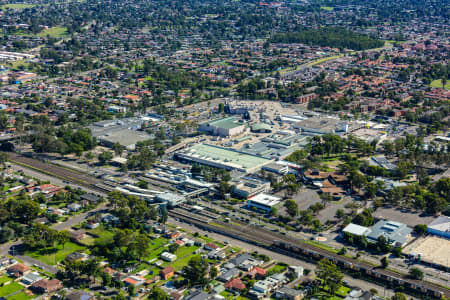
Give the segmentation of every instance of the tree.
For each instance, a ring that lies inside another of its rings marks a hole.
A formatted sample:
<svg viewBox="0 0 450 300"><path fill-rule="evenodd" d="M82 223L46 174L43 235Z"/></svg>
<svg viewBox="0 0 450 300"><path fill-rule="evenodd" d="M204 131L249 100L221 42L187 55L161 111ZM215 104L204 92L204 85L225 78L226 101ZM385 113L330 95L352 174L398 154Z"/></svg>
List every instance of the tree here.
<svg viewBox="0 0 450 300"><path fill-rule="evenodd" d="M148 299L151 300L169 300L170 298L168 294L164 291L161 289L157 287L154 287L149 295Z"/></svg>
<svg viewBox="0 0 450 300"><path fill-rule="evenodd" d="M298 215L298 205L294 200L290 199L289 199L285 201L284 206L285 207L288 214L292 217L294 217Z"/></svg>
<svg viewBox="0 0 450 300"><path fill-rule="evenodd" d="M336 212L335 217L340 219L344 217L345 215L345 211L342 209L338 209Z"/></svg>
<svg viewBox="0 0 450 300"><path fill-rule="evenodd" d="M105 287L111 286L112 284L112 278L108 273L104 272L103 272L101 274L102 281L102 285Z"/></svg>
<svg viewBox="0 0 450 300"><path fill-rule="evenodd" d="M4 243L8 241L13 238L14 234L14 230L6 226L2 226L0 229L0 243Z"/></svg>
<svg viewBox="0 0 450 300"><path fill-rule="evenodd" d="M214 267L214 266L210 269L209 276L211 280L217 277L218 273L218 271L217 267Z"/></svg>
<svg viewBox="0 0 450 300"><path fill-rule="evenodd" d="M135 286L131 284L131 285L128 286L128 293L130 297L133 297L135 293Z"/></svg>
<svg viewBox="0 0 450 300"><path fill-rule="evenodd" d="M160 224L161 223L165 224L166 223L168 219L168 215L167 210L165 206L161 206Z"/></svg>
<svg viewBox="0 0 450 300"><path fill-rule="evenodd" d="M391 297L391 300L407 300L407 299L406 295L400 292L398 292L394 294L395 295Z"/></svg>
<svg viewBox="0 0 450 300"><path fill-rule="evenodd" d="M168 294L158 287L154 287L150 293L150 294L148 297L149 300L169 300L170 298Z"/></svg>
<svg viewBox="0 0 450 300"><path fill-rule="evenodd" d="M358 171L357 170L353 170L350 172L349 179L353 190L353 188L355 188L359 189L364 185L366 181L366 177Z"/></svg>
<svg viewBox="0 0 450 300"><path fill-rule="evenodd" d="M401 246L398 246L392 249L393 256L394 255L396 257L401 257L402 255L402 250L403 250Z"/></svg>
<svg viewBox="0 0 450 300"><path fill-rule="evenodd" d="M150 240L146 234L140 234L136 237L135 242L135 250L139 260L147 253L148 245L149 247Z"/></svg>
<svg viewBox="0 0 450 300"><path fill-rule="evenodd" d="M8 124L8 117L4 111L3 110L0 114L0 130L5 130L7 128Z"/></svg>
<svg viewBox="0 0 450 300"><path fill-rule="evenodd" d="M169 245L168 249L170 253L175 253L179 247L179 245L175 243L173 243Z"/></svg>
<svg viewBox="0 0 450 300"><path fill-rule="evenodd" d="M372 199L376 196L377 190L377 185L375 183L371 182L367 182L365 185L365 193L367 198Z"/></svg>
<svg viewBox="0 0 450 300"><path fill-rule="evenodd" d="M117 142L114 144L113 144L112 148L114 152L117 156L121 156L123 152L125 149L126 148Z"/></svg>
<svg viewBox="0 0 450 300"><path fill-rule="evenodd" d="M183 268L184 276L188 281L190 287L197 285L201 285L202 286L206 285L207 282L206 275L207 274L209 265L207 260L204 259L199 256L195 256L188 261L188 265Z"/></svg>
<svg viewBox="0 0 450 300"><path fill-rule="evenodd" d="M56 236L56 243L63 246L63 250L65 246L65 245L70 239L70 233L66 230L61 230L63 231L59 231Z"/></svg>
<svg viewBox="0 0 450 300"><path fill-rule="evenodd" d="M323 259L319 261L316 272L318 277L323 280L324 285L329 287L331 293L333 296L340 287L341 287L343 278L344 276L336 265L332 262L327 259Z"/></svg>
<svg viewBox="0 0 450 300"><path fill-rule="evenodd" d="M224 103L219 103L218 108L218 112L220 113L224 112Z"/></svg>
<svg viewBox="0 0 450 300"><path fill-rule="evenodd" d="M113 156L112 152L108 151L104 151L98 155L98 159L101 165L105 165L107 162L113 158Z"/></svg>
<svg viewBox="0 0 450 300"><path fill-rule="evenodd" d="M389 245L388 241L385 236L381 235L377 238L377 244L376 242L377 248L380 252L385 253L389 252L391 250L391 246Z"/></svg>
<svg viewBox="0 0 450 300"><path fill-rule="evenodd" d="M381 259L382 268L387 268L389 264L389 261L386 256L382 256L384 257Z"/></svg>
<svg viewBox="0 0 450 300"><path fill-rule="evenodd" d="M423 280L424 276L424 275L423 271L418 268L411 268L409 271L409 276L414 279L419 280Z"/></svg>
<svg viewBox="0 0 450 300"><path fill-rule="evenodd" d="M427 229L427 225L423 224L416 224L418 225L414 226L414 232L419 235L424 235L426 233Z"/></svg>
<svg viewBox="0 0 450 300"><path fill-rule="evenodd" d="M0 152L0 165L3 166L4 166L8 159L8 155L6 153L2 152Z"/></svg>

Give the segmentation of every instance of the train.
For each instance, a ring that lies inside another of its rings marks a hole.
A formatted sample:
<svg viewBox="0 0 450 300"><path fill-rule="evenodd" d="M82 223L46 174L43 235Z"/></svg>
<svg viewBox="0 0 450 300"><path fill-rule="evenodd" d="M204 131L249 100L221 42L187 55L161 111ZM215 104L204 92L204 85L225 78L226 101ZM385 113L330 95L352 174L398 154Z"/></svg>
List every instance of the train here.
<svg viewBox="0 0 450 300"><path fill-rule="evenodd" d="M307 247L303 244L300 246L276 239L273 243L272 248L283 250L295 255L313 258L317 260L325 258L331 261L342 268L352 271L356 271L371 277L378 281L390 282L392 286L401 286L407 289L412 290L431 297L439 299L445 299L448 295L449 291L442 287L426 282L411 279L403 275L387 270L378 268L366 263L357 261L353 259L333 254L320 249L314 250L309 247Z"/></svg>

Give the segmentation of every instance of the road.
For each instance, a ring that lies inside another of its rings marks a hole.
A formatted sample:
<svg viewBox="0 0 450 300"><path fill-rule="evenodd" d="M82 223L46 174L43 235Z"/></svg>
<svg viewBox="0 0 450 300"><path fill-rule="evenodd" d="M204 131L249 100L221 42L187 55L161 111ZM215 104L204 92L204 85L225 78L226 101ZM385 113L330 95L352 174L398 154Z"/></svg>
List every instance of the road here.
<svg viewBox="0 0 450 300"><path fill-rule="evenodd" d="M395 258L391 255L389 258L390 262L389 268L390 268L404 274L408 274L410 268L418 268L424 271L424 280L443 286L447 286L450 281L450 274L445 272L440 271L433 268L418 264L408 265L403 258ZM197 200L197 203L205 207L208 207L219 212L229 212L231 216L238 219L249 218L252 223L262 225L269 230L277 230L295 238L306 239L306 240L311 239L314 235L309 233L288 231L282 227L275 224L265 222L257 218L253 218L250 214L246 214L244 209L233 212L221 206L214 203L201 200ZM380 256L363 253L358 249L341 243L337 238L337 234L331 231L335 229L321 233L321 243L336 249L340 249L343 247L347 247L347 254L356 257L358 253L361 260L372 264L379 265L382 255Z"/></svg>
<svg viewBox="0 0 450 300"><path fill-rule="evenodd" d="M176 225L191 232L198 232L204 235L206 235L220 242L224 242L227 241L234 246L236 246L248 252L258 251L257 252L268 256L275 260L291 265L299 265L312 270L315 270L316 266L315 264L307 262L288 256L257 246L219 234L205 231L183 222L178 221L171 217L169 217L169 223ZM381 286L362 280L356 279L345 274L345 279L352 286L358 287L364 290L376 289L381 296L392 297L395 292L389 289L384 290L385 287ZM408 299L418 299L408 295Z"/></svg>

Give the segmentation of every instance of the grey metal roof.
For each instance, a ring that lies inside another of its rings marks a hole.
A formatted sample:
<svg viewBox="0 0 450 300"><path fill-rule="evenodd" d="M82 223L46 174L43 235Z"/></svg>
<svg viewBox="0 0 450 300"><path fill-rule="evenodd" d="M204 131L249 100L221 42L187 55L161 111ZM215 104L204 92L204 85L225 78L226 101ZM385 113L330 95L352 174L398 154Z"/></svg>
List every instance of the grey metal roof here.
<svg viewBox="0 0 450 300"><path fill-rule="evenodd" d="M445 216L441 216L437 218L428 225L428 228L436 230L443 232L450 232L450 217Z"/></svg>
<svg viewBox="0 0 450 300"><path fill-rule="evenodd" d="M404 224L399 222L381 220L371 227L371 232L367 235L368 241L376 242L378 238L383 235L393 244L404 244L407 240L413 229Z"/></svg>

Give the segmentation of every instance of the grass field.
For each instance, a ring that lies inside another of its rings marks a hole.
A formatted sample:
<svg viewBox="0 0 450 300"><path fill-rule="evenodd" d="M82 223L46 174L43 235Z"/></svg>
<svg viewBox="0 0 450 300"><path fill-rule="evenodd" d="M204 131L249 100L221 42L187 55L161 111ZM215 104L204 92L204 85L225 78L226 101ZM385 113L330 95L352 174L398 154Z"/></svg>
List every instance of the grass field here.
<svg viewBox="0 0 450 300"><path fill-rule="evenodd" d="M37 35L41 37L49 36L54 37L63 37L68 36L67 28L66 27L56 26L44 30L42 31L38 34Z"/></svg>
<svg viewBox="0 0 450 300"><path fill-rule="evenodd" d="M0 284L5 284L3 283L11 281L15 280L7 276L3 276L1 277L0 278Z"/></svg>
<svg viewBox="0 0 450 300"><path fill-rule="evenodd" d="M24 287L18 283L17 282L13 282L13 283L0 287L0 297L4 297L12 293L22 290Z"/></svg>
<svg viewBox="0 0 450 300"><path fill-rule="evenodd" d="M288 267L284 265L280 265L278 264L274 266L267 271L270 273L275 274L280 273L286 270L287 268Z"/></svg>
<svg viewBox="0 0 450 300"><path fill-rule="evenodd" d="M31 4L16 3L13 3L9 4L5 4L0 6L0 7L1 10L5 10L9 8L10 9L18 9L31 8L36 6L37 5Z"/></svg>
<svg viewBox="0 0 450 300"><path fill-rule="evenodd" d="M322 11L323 10L332 11L335 9L333 7L325 6L321 6Z"/></svg>
<svg viewBox="0 0 450 300"><path fill-rule="evenodd" d="M334 253L338 253L340 251L332 247L321 243L313 240L304 240L301 242L312 245L327 251Z"/></svg>
<svg viewBox="0 0 450 300"><path fill-rule="evenodd" d="M175 269L173 270L178 271L180 270L185 266L186 266L191 259L196 256L200 255L201 254L196 254L194 255L190 255L178 260L171 264L170 265Z"/></svg>
<svg viewBox="0 0 450 300"><path fill-rule="evenodd" d="M8 300L29 300L34 298L36 296L32 295L29 295L24 292L20 292L10 297L7 297Z"/></svg>
<svg viewBox="0 0 450 300"><path fill-rule="evenodd" d="M28 251L25 253L26 255L41 261L50 265L54 265L65 259L67 255L76 251L82 251L86 249L79 245L70 242L66 243L64 248L61 246L57 246L57 251L53 253L51 248L48 252L44 251Z"/></svg>
<svg viewBox="0 0 450 300"><path fill-rule="evenodd" d="M188 247L184 246L183 247L179 247L175 253L176 256L177 254L177 257L181 258L199 249L200 248L196 246L192 246Z"/></svg>
<svg viewBox="0 0 450 300"><path fill-rule="evenodd" d="M338 58L343 57L343 55L334 55L336 56L331 56L322 58L312 62L307 65L310 66L311 66L323 63L324 62Z"/></svg>
<svg viewBox="0 0 450 300"><path fill-rule="evenodd" d="M439 80L435 80L431 82L430 86L434 88L442 88L442 81L440 78ZM445 86L445 89L450 90L450 82L447 82Z"/></svg>

